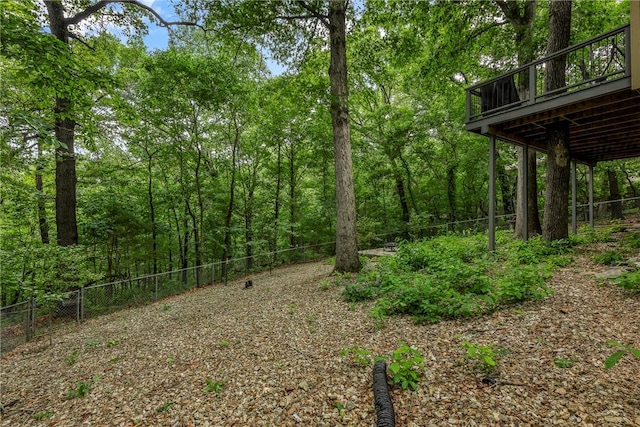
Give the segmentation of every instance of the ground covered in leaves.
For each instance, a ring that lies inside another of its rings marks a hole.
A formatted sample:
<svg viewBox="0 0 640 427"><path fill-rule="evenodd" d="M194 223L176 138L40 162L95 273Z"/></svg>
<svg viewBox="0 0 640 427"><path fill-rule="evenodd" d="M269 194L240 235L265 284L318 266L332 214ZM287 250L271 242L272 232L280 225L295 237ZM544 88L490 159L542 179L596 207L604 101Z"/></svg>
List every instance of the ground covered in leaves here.
<svg viewBox="0 0 640 427"><path fill-rule="evenodd" d="M401 340L425 355L425 366L417 391L393 389L392 396L398 426L482 425L519 426L573 425L580 426L640 426L640 360L627 356L608 372L603 362L615 349L606 345L610 339L640 348L640 298L595 278L608 267L594 264L590 253L577 254L572 265L558 270L549 282L556 293L542 301L530 302L470 320L446 321L433 325L415 325L409 317L390 317L381 322L370 317L371 304L349 304L341 298L340 279L330 275L333 266L320 262L291 266L253 276L254 287L244 290L244 280L206 288L142 307L122 311L56 332L51 345L47 336L18 348L0 360L2 426L297 426L375 426L371 367L341 353L346 349L359 349L369 354L389 357ZM482 381L487 375L482 363L466 356L463 341L502 350L496 353L497 369L490 384Z"/></svg>

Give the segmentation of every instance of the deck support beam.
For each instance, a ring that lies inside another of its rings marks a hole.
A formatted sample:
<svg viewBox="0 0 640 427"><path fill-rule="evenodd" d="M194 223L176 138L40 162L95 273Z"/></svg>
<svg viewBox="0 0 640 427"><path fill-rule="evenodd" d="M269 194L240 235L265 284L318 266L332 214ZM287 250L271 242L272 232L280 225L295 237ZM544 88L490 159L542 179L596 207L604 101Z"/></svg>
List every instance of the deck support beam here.
<svg viewBox="0 0 640 427"><path fill-rule="evenodd" d="M528 145L523 145L523 175L522 179L523 181L523 187L524 191L522 193L524 196L520 202L522 206L522 211L524 214L522 219L522 223L523 231L522 237L524 241L528 240L528 219L529 210L528 212L529 190L529 177L528 173L529 167L529 162L528 155L529 149Z"/></svg>
<svg viewBox="0 0 640 427"><path fill-rule="evenodd" d="M572 199L572 234L577 234L577 165L575 160L571 160L571 177Z"/></svg>
<svg viewBox="0 0 640 427"><path fill-rule="evenodd" d="M496 209L496 190L495 186L496 170L496 139L495 135L491 134L489 136L489 207L488 232L489 244L489 251L495 251L495 241Z"/></svg>
<svg viewBox="0 0 640 427"><path fill-rule="evenodd" d="M593 165L589 165L589 184L588 188L589 196L589 223L591 228L594 229L594 186L593 182L594 178L594 169Z"/></svg>

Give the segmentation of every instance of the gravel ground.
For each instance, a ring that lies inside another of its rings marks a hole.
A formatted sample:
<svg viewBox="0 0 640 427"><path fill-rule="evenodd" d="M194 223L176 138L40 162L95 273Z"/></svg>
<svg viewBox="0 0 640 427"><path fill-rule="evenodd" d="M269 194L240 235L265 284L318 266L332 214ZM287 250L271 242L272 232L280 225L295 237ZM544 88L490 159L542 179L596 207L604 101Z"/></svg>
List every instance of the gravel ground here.
<svg viewBox="0 0 640 427"><path fill-rule="evenodd" d="M640 360L626 356L611 371L605 371L603 362L614 350L605 344L609 339L640 347L640 299L610 286L602 286L594 275L605 268L591 264L588 256L578 256L575 265L558 271L550 282L556 294L542 301L516 306L477 319L416 326L410 318L394 317L377 324L370 316L370 304L352 305L341 300L341 287L333 285L332 266L321 262L290 266L252 276L254 287L244 290L243 281L201 289L142 307L134 308L90 320L80 326L59 331L50 346L46 337L19 347L1 360L2 426L375 426L371 369L340 353L354 346L388 358L402 340L425 355L424 374L417 391L391 391L398 426L541 426L562 424L580 426L640 426ZM466 357L461 345L464 339L483 345L498 345L508 351L498 359L497 385L484 385L482 369ZM563 368L556 366L558 360L566 362Z"/></svg>

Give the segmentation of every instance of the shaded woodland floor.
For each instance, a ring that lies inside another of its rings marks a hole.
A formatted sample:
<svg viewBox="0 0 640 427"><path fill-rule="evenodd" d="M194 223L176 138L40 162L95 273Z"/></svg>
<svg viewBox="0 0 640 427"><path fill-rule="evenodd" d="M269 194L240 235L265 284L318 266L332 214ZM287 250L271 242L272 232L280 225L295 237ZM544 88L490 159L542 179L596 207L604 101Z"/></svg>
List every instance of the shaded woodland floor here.
<svg viewBox="0 0 640 427"><path fill-rule="evenodd" d="M340 354L343 349L356 347L387 358L402 340L426 356L424 374L417 391L392 390L398 426L528 426L564 425L587 426L640 426L640 360L626 356L611 371L605 371L603 361L615 350L605 344L609 339L640 347L640 298L597 280L596 275L608 268L591 262L591 256L604 248L595 246L576 255L573 265L558 270L550 282L556 294L544 300L516 306L479 318L419 326L406 317L387 318L381 325L370 316L370 304L349 305L341 299L341 287L333 285L332 266L321 262L290 266L252 276L254 287L245 291L242 281L202 289L152 304L107 315L58 333L51 346L46 337L19 347L1 360L2 426L135 426L375 426L371 368ZM495 345L507 350L498 357L497 385L483 384L483 368L465 356L463 339L481 345Z"/></svg>

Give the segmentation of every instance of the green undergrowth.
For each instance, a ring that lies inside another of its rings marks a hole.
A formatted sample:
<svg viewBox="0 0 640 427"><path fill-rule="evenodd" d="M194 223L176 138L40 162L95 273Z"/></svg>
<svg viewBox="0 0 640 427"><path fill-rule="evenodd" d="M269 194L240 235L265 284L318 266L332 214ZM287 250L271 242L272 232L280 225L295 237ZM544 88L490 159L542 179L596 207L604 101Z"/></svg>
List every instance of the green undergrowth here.
<svg viewBox="0 0 640 427"><path fill-rule="evenodd" d="M378 319L388 315L401 314L412 315L417 322L437 322L445 319L466 318L490 312L501 306L547 297L553 290L547 286L546 281L557 267L568 265L571 261L571 243L567 240L547 242L537 237L526 242L511 239L511 233L499 232L497 236L497 250L492 253L488 250L488 238L483 235L466 236L448 235L414 243L400 243L395 257L380 257L375 269L361 273L355 281L345 286L343 297L350 302L375 300L372 316Z"/></svg>

